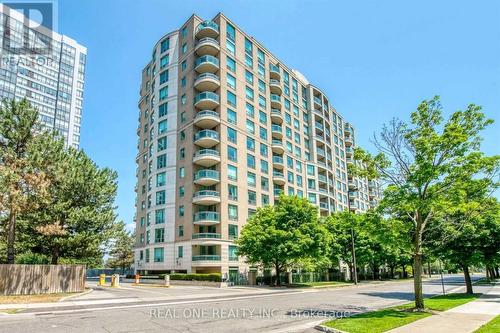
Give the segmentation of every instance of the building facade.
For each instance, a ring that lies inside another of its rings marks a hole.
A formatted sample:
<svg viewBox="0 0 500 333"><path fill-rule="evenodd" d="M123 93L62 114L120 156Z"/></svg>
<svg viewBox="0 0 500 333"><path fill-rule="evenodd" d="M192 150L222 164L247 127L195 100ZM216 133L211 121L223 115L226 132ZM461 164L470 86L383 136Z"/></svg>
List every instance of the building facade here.
<svg viewBox="0 0 500 333"><path fill-rule="evenodd" d="M67 145L78 148L80 143L80 130L82 114L84 81L87 50L71 38L61 35L25 18L20 12L0 4L0 34L1 38L0 89L0 98L17 99L25 98L39 111L41 123L45 128L56 130L64 139Z"/></svg>
<svg viewBox="0 0 500 333"><path fill-rule="evenodd" d="M319 207L320 214L326 216L335 211L348 210L356 202L356 210L367 210L370 205L369 189L367 180L348 178L347 163L353 154L354 130L335 109L327 96L297 71L289 68L253 38L242 31L220 12L211 21L205 21L194 15L179 29L162 37L153 48L151 59L142 72L139 107L136 203L136 269L141 272L166 271L206 273L219 272L232 277L247 270L244 260L237 257L234 242L248 218L261 206L275 203L281 193L303 197ZM354 196L358 188L364 191L361 199ZM350 186L351 181L359 182L360 187Z"/></svg>

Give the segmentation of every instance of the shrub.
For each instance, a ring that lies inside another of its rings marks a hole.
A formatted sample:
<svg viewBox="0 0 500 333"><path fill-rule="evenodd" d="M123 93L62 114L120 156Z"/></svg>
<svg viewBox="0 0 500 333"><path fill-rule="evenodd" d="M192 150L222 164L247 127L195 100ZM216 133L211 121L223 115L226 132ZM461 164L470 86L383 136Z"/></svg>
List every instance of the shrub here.
<svg viewBox="0 0 500 333"><path fill-rule="evenodd" d="M37 253L33 253L30 251L20 254L16 257L16 263L19 264L49 264L49 258L45 255Z"/></svg>

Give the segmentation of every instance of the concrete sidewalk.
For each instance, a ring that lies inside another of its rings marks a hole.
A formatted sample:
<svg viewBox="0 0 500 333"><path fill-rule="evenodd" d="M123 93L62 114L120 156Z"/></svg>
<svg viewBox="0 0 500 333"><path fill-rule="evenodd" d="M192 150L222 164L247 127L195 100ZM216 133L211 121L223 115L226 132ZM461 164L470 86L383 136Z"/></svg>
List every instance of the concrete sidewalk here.
<svg viewBox="0 0 500 333"><path fill-rule="evenodd" d="M476 300L440 313L425 318L389 331L391 333L419 333L423 332L444 333L468 333L474 331L500 314L500 285L497 284Z"/></svg>

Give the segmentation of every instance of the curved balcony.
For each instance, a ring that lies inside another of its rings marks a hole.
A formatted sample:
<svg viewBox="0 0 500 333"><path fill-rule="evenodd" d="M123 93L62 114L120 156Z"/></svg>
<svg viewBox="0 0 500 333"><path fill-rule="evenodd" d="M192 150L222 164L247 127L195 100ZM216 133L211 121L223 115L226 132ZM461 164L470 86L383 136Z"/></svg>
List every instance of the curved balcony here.
<svg viewBox="0 0 500 333"><path fill-rule="evenodd" d="M318 174L318 178L319 182L322 182L326 184L327 182L327 177L324 175Z"/></svg>
<svg viewBox="0 0 500 333"><path fill-rule="evenodd" d="M275 199L278 199L281 194L285 192L281 189L274 189L273 192Z"/></svg>
<svg viewBox="0 0 500 333"><path fill-rule="evenodd" d="M282 112L278 109L271 109L271 121L278 124L282 124L283 123L283 119Z"/></svg>
<svg viewBox="0 0 500 333"><path fill-rule="evenodd" d="M320 202L319 204L320 210L328 211L329 210L328 203L324 202Z"/></svg>
<svg viewBox="0 0 500 333"><path fill-rule="evenodd" d="M215 74L211 73L205 73L198 75L194 83L194 86L197 90L202 91L213 91L220 87L220 81L219 77Z"/></svg>
<svg viewBox="0 0 500 333"><path fill-rule="evenodd" d="M215 184L219 183L220 179L220 175L219 171L207 169L197 171L194 178L194 183L198 185L207 186L215 185Z"/></svg>
<svg viewBox="0 0 500 333"><path fill-rule="evenodd" d="M194 224L205 225L211 225L220 223L220 215L218 212L206 211L202 211L194 214L193 218L193 222Z"/></svg>
<svg viewBox="0 0 500 333"><path fill-rule="evenodd" d="M279 80L281 79L281 73L279 67L276 66L272 64L270 64L269 67L270 78L272 79Z"/></svg>
<svg viewBox="0 0 500 333"><path fill-rule="evenodd" d="M318 108L322 108L322 103L323 105L321 98L319 97L314 96L313 98L314 104L314 106Z"/></svg>
<svg viewBox="0 0 500 333"><path fill-rule="evenodd" d="M282 127L279 125L272 124L271 128L272 136L278 139L281 139L283 135L282 132Z"/></svg>
<svg viewBox="0 0 500 333"><path fill-rule="evenodd" d="M210 55L215 56L220 51L220 47L219 42L215 39L210 37L206 37L201 39L196 43L195 50L196 54L200 55Z"/></svg>
<svg viewBox="0 0 500 333"><path fill-rule="evenodd" d="M204 110L197 113L194 119L194 124L199 127L206 129L209 129L214 127L220 123L220 116L218 112L210 110Z"/></svg>
<svg viewBox="0 0 500 333"><path fill-rule="evenodd" d="M280 110L282 106L281 95L271 94L271 106L272 108Z"/></svg>
<svg viewBox="0 0 500 333"><path fill-rule="evenodd" d="M285 177L283 172L275 171L273 171L273 182L276 184L280 185L284 185L286 181Z"/></svg>
<svg viewBox="0 0 500 333"><path fill-rule="evenodd" d="M195 36L200 39L208 37L214 38L218 37L219 33L219 28L218 24L212 21L207 20L202 22L197 26Z"/></svg>
<svg viewBox="0 0 500 333"><path fill-rule="evenodd" d="M280 156L274 156L272 157L273 167L274 167L281 170L284 169L284 161L282 157Z"/></svg>
<svg viewBox="0 0 500 333"><path fill-rule="evenodd" d="M221 239L221 234L219 233L196 233L192 234L192 239Z"/></svg>
<svg viewBox="0 0 500 333"><path fill-rule="evenodd" d="M284 153L285 149L282 141L281 140L277 140L273 139L272 141L271 148L273 152L273 153L282 154Z"/></svg>
<svg viewBox="0 0 500 333"><path fill-rule="evenodd" d="M344 139L345 145L349 147L353 145L353 141L351 137L347 137Z"/></svg>
<svg viewBox="0 0 500 333"><path fill-rule="evenodd" d="M221 256L219 255L193 255L192 257L192 261L195 262L197 262L196 264L201 264L199 263L208 262L220 262L221 260ZM194 263L192 264L195 265Z"/></svg>
<svg viewBox="0 0 500 333"><path fill-rule="evenodd" d="M219 133L213 130L206 130L208 129L200 131L194 135L194 143L199 146L206 148L212 147L218 144L220 141L219 137Z"/></svg>
<svg viewBox="0 0 500 333"><path fill-rule="evenodd" d="M217 150L211 149L204 149L197 151L194 155L193 159L193 163L206 167L210 167L219 163L220 163L221 157L220 159L220 154Z"/></svg>
<svg viewBox="0 0 500 333"><path fill-rule="evenodd" d="M354 152L354 149L351 147L346 147L345 151L346 155L346 157L352 157Z"/></svg>
<svg viewBox="0 0 500 333"><path fill-rule="evenodd" d="M346 160L347 164L353 164L354 162L353 158L351 157L346 157Z"/></svg>
<svg viewBox="0 0 500 333"><path fill-rule="evenodd" d="M219 70L219 59L214 56L210 55L206 55L200 57L196 59L195 64L195 71L199 73L214 73Z"/></svg>
<svg viewBox="0 0 500 333"><path fill-rule="evenodd" d="M206 205L213 205L221 202L220 194L218 191L206 190L202 190L194 193L193 198L193 204Z"/></svg>
<svg viewBox="0 0 500 333"><path fill-rule="evenodd" d="M348 183L348 188L351 190L355 190L357 189L357 185L356 182L352 181L354 180L349 180Z"/></svg>
<svg viewBox="0 0 500 333"><path fill-rule="evenodd" d="M279 80L271 79L269 85L271 93L281 95L283 91Z"/></svg>
<svg viewBox="0 0 500 333"><path fill-rule="evenodd" d="M199 109L214 109L219 106L219 95L213 92L208 91L204 91L195 96L194 101L194 106L198 108Z"/></svg>
<svg viewBox="0 0 500 333"><path fill-rule="evenodd" d="M352 135L352 129L349 127L345 127L344 130L345 136L347 137Z"/></svg>

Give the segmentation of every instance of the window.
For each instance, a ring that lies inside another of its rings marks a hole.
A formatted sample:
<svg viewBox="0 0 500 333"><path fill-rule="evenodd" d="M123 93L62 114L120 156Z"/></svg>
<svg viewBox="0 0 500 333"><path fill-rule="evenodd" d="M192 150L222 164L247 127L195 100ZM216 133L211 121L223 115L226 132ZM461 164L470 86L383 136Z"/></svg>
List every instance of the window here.
<svg viewBox="0 0 500 333"><path fill-rule="evenodd" d="M179 151L179 153L180 159L184 159L185 157L185 148L181 148Z"/></svg>
<svg viewBox="0 0 500 333"><path fill-rule="evenodd" d="M236 167L232 165L228 165L228 179L233 180L237 180L237 167Z"/></svg>
<svg viewBox="0 0 500 333"><path fill-rule="evenodd" d="M169 56L168 54L166 55L162 57L161 56L160 63L160 68L162 68L166 67L169 63Z"/></svg>
<svg viewBox="0 0 500 333"><path fill-rule="evenodd" d="M163 116L167 115L167 103L162 103L164 104L159 105L159 117L163 117Z"/></svg>
<svg viewBox="0 0 500 333"><path fill-rule="evenodd" d="M250 134L255 134L255 126L253 122L254 121L252 121L248 119L246 121L246 126L247 132L252 133Z"/></svg>
<svg viewBox="0 0 500 333"><path fill-rule="evenodd" d="M164 154L157 157L157 169L163 168L166 167L166 155Z"/></svg>
<svg viewBox="0 0 500 333"><path fill-rule="evenodd" d="M245 38L245 53L250 54L248 55L252 55L253 49L253 45L251 41L247 38Z"/></svg>
<svg viewBox="0 0 500 333"><path fill-rule="evenodd" d="M163 137L158 139L157 146L158 153L160 151L161 151L165 150L167 147L167 137L165 136Z"/></svg>
<svg viewBox="0 0 500 333"><path fill-rule="evenodd" d="M145 252L145 261L147 264L150 260L150 249L146 249Z"/></svg>
<svg viewBox="0 0 500 333"><path fill-rule="evenodd" d="M168 94L168 86L167 86L160 89L159 94L159 100L162 100L167 98Z"/></svg>
<svg viewBox="0 0 500 333"><path fill-rule="evenodd" d="M235 205L229 204L228 207L228 216L230 220L237 220L238 218L238 207Z"/></svg>
<svg viewBox="0 0 500 333"><path fill-rule="evenodd" d="M179 189L179 197L184 197L185 191L184 186L180 186Z"/></svg>
<svg viewBox="0 0 500 333"><path fill-rule="evenodd" d="M265 194L262 194L261 197L261 204L264 206L269 205L269 196Z"/></svg>
<svg viewBox="0 0 500 333"><path fill-rule="evenodd" d="M228 185L228 198L231 200L235 200L235 202L238 198L238 195L237 186L229 184Z"/></svg>
<svg viewBox="0 0 500 333"><path fill-rule="evenodd" d="M147 230L146 233L146 244L150 244L150 230Z"/></svg>
<svg viewBox="0 0 500 333"><path fill-rule="evenodd" d="M183 226L178 226L178 237L183 237L184 235L184 230Z"/></svg>
<svg viewBox="0 0 500 333"><path fill-rule="evenodd" d="M259 79L258 82L258 86L259 90L261 93L265 93L266 91L266 86L264 82L265 81L263 81Z"/></svg>
<svg viewBox="0 0 500 333"><path fill-rule="evenodd" d="M265 108L266 108L266 101L265 97L264 97L261 95L259 95L259 101L258 99L259 105L260 107Z"/></svg>
<svg viewBox="0 0 500 333"><path fill-rule="evenodd" d="M248 204L250 204L255 205L256 203L256 192L254 191L250 191L249 189L248 194Z"/></svg>
<svg viewBox="0 0 500 333"><path fill-rule="evenodd" d="M165 222L165 210L163 209L159 209L155 211L155 224L161 224Z"/></svg>
<svg viewBox="0 0 500 333"><path fill-rule="evenodd" d="M182 54L185 54L187 51L187 43L184 43L182 46Z"/></svg>
<svg viewBox="0 0 500 333"><path fill-rule="evenodd" d="M253 68L253 60L252 56L251 56L247 54L245 54L245 65L249 67L249 68Z"/></svg>
<svg viewBox="0 0 500 333"><path fill-rule="evenodd" d="M164 262L164 248L154 248L154 262Z"/></svg>
<svg viewBox="0 0 500 333"><path fill-rule="evenodd" d="M227 57L226 64L227 69L233 72L236 72L236 64L235 60L230 57Z"/></svg>
<svg viewBox="0 0 500 333"><path fill-rule="evenodd" d="M168 50L169 48L169 38L167 38L163 40L160 45L160 52L162 53Z"/></svg>
<svg viewBox="0 0 500 333"><path fill-rule="evenodd" d="M309 165L308 163L307 168L307 174L310 175L315 175L315 167L313 165Z"/></svg>
<svg viewBox="0 0 500 333"><path fill-rule="evenodd" d="M236 95L230 91L227 91L227 103L232 106L236 107Z"/></svg>
<svg viewBox="0 0 500 333"><path fill-rule="evenodd" d="M235 77L228 73L227 76L227 85L232 88L235 89L236 89L236 81Z"/></svg>
<svg viewBox="0 0 500 333"><path fill-rule="evenodd" d="M261 156L266 157L268 156L268 146L266 144L260 143L260 152Z"/></svg>
<svg viewBox="0 0 500 333"><path fill-rule="evenodd" d="M227 152L228 158L230 161L237 162L237 149L233 147L228 145L227 148Z"/></svg>
<svg viewBox="0 0 500 333"><path fill-rule="evenodd" d="M179 170L179 176L180 178L184 178L185 176L185 169L184 167L180 167Z"/></svg>
<svg viewBox="0 0 500 333"><path fill-rule="evenodd" d="M226 31L228 39L235 41L235 27L228 23L226 25Z"/></svg>
<svg viewBox="0 0 500 333"><path fill-rule="evenodd" d="M161 71L159 78L159 83L162 84L163 84L168 81L169 77L169 72L170 71L166 70L162 72Z"/></svg>
<svg viewBox="0 0 500 333"><path fill-rule="evenodd" d="M155 230L155 243L160 243L165 241L164 239L164 235L165 229L163 228L158 228L156 229Z"/></svg>
<svg viewBox="0 0 500 333"><path fill-rule="evenodd" d="M255 161L255 157L252 155L251 154L247 154L247 167L250 168L255 169L256 165Z"/></svg>
<svg viewBox="0 0 500 333"><path fill-rule="evenodd" d="M183 258L183 246L178 246L178 258Z"/></svg>
<svg viewBox="0 0 500 333"><path fill-rule="evenodd" d="M163 186L166 184L166 176L165 172L161 172L163 173L158 173L156 176L156 187Z"/></svg>
<svg viewBox="0 0 500 333"><path fill-rule="evenodd" d="M249 137L247 137L247 149L251 151L255 151L255 140Z"/></svg>
<svg viewBox="0 0 500 333"><path fill-rule="evenodd" d="M266 173L266 175L269 171L269 169L268 162L264 160L261 160L260 164L260 168L262 173Z"/></svg>
<svg viewBox="0 0 500 333"><path fill-rule="evenodd" d="M228 229L229 239L234 239L238 238L238 225L230 224L228 224Z"/></svg>
<svg viewBox="0 0 500 333"><path fill-rule="evenodd" d="M245 78L246 82L253 85L253 75L250 71L246 70L245 73Z"/></svg>
<svg viewBox="0 0 500 333"><path fill-rule="evenodd" d="M235 129L228 127L227 130L227 137L228 141L235 143L237 142L237 133Z"/></svg>
<svg viewBox="0 0 500 333"><path fill-rule="evenodd" d="M261 177L261 185L262 189L267 191L268 189L269 191L269 181L267 177Z"/></svg>
<svg viewBox="0 0 500 333"><path fill-rule="evenodd" d="M165 191L164 190L156 192L156 205L160 205L165 204Z"/></svg>
<svg viewBox="0 0 500 333"><path fill-rule="evenodd" d="M233 124L237 124L237 113L234 111L230 109L227 109L227 120L228 122Z"/></svg>
<svg viewBox="0 0 500 333"><path fill-rule="evenodd" d="M259 135L262 140L267 140L267 132L266 128L262 127L260 127L259 130Z"/></svg>
<svg viewBox="0 0 500 333"><path fill-rule="evenodd" d="M254 109L253 105L252 105L248 103L246 103L246 114L251 117L254 117Z"/></svg>
<svg viewBox="0 0 500 333"><path fill-rule="evenodd" d="M228 256L230 261L236 261L238 260L237 251L237 246L233 245L229 245L228 248Z"/></svg>
<svg viewBox="0 0 500 333"><path fill-rule="evenodd" d="M187 69L187 63L185 59L181 64L181 70L183 71Z"/></svg>
<svg viewBox="0 0 500 333"><path fill-rule="evenodd" d="M165 120L167 119L163 120L159 122L158 123L158 134L160 135L166 132L167 130L167 120Z"/></svg>
<svg viewBox="0 0 500 333"><path fill-rule="evenodd" d="M253 89L249 88L251 87L246 86L245 92L246 94L246 98L251 99L249 100L253 100L254 98L254 93Z"/></svg>
<svg viewBox="0 0 500 333"><path fill-rule="evenodd" d="M259 122L262 124L266 124L267 122L267 116L265 112L261 111L259 111Z"/></svg>
<svg viewBox="0 0 500 333"><path fill-rule="evenodd" d="M228 39L226 39L226 48L229 54L233 55L234 57L235 53L235 43L232 41Z"/></svg>
<svg viewBox="0 0 500 333"><path fill-rule="evenodd" d="M247 184L252 187L255 187L256 185L256 175L254 173L250 172L248 172L247 175Z"/></svg>

